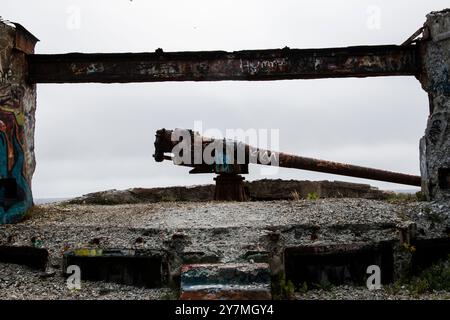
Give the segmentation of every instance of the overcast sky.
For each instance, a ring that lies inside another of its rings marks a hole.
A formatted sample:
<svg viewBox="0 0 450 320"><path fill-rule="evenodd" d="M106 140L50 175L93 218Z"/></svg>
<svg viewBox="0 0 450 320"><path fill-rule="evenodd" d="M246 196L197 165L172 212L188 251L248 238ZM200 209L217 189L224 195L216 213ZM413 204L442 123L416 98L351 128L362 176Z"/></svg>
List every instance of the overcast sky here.
<svg viewBox="0 0 450 320"><path fill-rule="evenodd" d="M74 196L99 190L174 185L187 185L212 182L213 175L188 175L188 169L167 163L155 163L152 157L155 131L159 128L192 128L195 121L203 121L203 129L280 129L280 150L301 155L414 174L419 174L418 142L425 129L428 110L427 96L414 77L384 77L364 79L293 80L260 82L203 82L124 84L38 84L38 104L36 116L36 169L32 189L36 198ZM40 39L36 53L99 52L146 52L161 48L167 51L266 49L286 47L297 48L314 48L357 45L400 44L424 24L426 13L448 7L448 0L419 1L395 0L264 1L260 0L213 1L179 0L150 1L146 0L56 1L2 0L0 16L6 19L20 23ZM281 169L276 175L268 175L255 166L247 179L273 178L352 181L366 183L386 189L399 189L412 187L298 170Z"/></svg>

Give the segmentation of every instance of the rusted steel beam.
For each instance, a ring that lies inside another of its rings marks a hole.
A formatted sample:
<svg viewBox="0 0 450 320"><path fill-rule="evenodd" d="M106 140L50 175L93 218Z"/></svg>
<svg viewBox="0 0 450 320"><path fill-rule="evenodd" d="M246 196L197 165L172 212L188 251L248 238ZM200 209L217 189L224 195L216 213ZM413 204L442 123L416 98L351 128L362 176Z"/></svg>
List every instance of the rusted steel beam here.
<svg viewBox="0 0 450 320"><path fill-rule="evenodd" d="M29 55L29 81L33 83L76 83L89 82L112 83L139 82L184 81L254 80L312 79L317 78L390 76L399 75L417 75L419 70L419 60L416 45L400 46L390 45L386 46L366 46L320 49L295 49L253 50L229 52L221 51L189 52L163 52L160 48L153 53L85 54L81 53L34 55Z"/></svg>

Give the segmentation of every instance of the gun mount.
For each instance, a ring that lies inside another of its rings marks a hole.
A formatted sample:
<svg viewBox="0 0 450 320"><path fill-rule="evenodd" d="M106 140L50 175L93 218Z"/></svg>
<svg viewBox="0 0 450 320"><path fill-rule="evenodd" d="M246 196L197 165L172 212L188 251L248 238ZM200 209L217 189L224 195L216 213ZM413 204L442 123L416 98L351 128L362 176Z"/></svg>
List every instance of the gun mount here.
<svg viewBox="0 0 450 320"><path fill-rule="evenodd" d="M205 137L194 131L185 129L179 129L171 130L161 129L156 132L154 159L158 162L170 159L174 164L194 168L188 172L192 174L201 173L215 173L219 175L214 179L216 183L215 200L229 200L246 201L247 197L244 187L242 174L248 174L248 164L257 164L321 172L368 179L415 186L421 186L421 177L412 175L329 161L298 156L285 153L256 148L242 142L225 139L217 139Z"/></svg>

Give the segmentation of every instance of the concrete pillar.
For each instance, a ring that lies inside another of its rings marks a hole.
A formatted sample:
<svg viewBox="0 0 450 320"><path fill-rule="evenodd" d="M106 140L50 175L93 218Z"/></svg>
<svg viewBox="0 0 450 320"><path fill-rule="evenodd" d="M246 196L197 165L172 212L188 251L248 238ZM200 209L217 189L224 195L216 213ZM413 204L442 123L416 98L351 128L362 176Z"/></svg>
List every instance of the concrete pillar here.
<svg viewBox="0 0 450 320"><path fill-rule="evenodd" d="M422 181L422 190L429 200L435 200L446 201L450 200L450 80L449 76L450 66L450 8L442 11L429 13L424 28L423 40L420 45L422 64L422 73L419 78L423 88L429 96L430 113L424 137L420 140L420 162Z"/></svg>
<svg viewBox="0 0 450 320"><path fill-rule="evenodd" d="M31 181L35 166L34 147L34 134L36 99L36 89L35 85L27 83L27 66L26 55L34 52L34 46L38 40L20 25L6 22L0 20L0 224L12 223L21 220L33 204L31 188Z"/></svg>

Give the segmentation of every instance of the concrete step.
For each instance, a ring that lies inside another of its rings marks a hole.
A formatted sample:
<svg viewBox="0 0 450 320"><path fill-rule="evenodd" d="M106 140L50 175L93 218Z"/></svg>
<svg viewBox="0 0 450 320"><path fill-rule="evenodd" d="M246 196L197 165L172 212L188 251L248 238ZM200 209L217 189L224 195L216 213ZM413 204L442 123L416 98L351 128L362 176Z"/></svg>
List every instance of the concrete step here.
<svg viewBox="0 0 450 320"><path fill-rule="evenodd" d="M162 286L163 280L164 256L162 252L156 250L120 249L79 248L74 250L66 251L64 254L63 267L66 271L68 266L75 265L79 267L81 271L81 280L102 281L149 288L157 288Z"/></svg>
<svg viewBox="0 0 450 320"><path fill-rule="evenodd" d="M45 270L48 260L49 255L47 250L43 248L39 248L30 246L16 246L0 245L0 262L5 263L10 263L24 265L31 267L36 269Z"/></svg>
<svg viewBox="0 0 450 320"><path fill-rule="evenodd" d="M251 299L264 300L271 299L271 274L269 265L266 263L228 263L224 264L188 264L182 266L181 275L181 294L180 299L185 300L247 300Z"/></svg>

